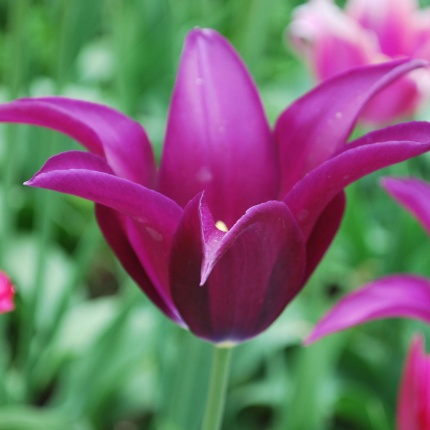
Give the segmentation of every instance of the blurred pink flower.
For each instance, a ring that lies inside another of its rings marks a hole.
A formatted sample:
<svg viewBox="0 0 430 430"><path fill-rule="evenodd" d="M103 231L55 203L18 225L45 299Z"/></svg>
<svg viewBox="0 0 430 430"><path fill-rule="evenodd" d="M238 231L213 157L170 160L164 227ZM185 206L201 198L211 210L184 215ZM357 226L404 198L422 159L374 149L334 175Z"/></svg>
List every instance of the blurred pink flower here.
<svg viewBox="0 0 430 430"><path fill-rule="evenodd" d="M310 0L307 4L300 6L295 10L289 32L293 44L298 53L305 57L317 80L322 81L349 68L387 61L393 59L408 57L415 58L430 59L430 9L420 10L415 0L348 0L344 11L337 7L332 0ZM390 85L369 103L362 115L362 119L369 123L377 124L389 122L397 118L412 115L417 109L423 99L430 94L430 72L426 70L417 70Z"/></svg>
<svg viewBox="0 0 430 430"><path fill-rule="evenodd" d="M360 324L377 319L393 317L404 317L422 320L430 324L430 279L410 274L397 274L388 276L370 283L346 296L319 321L306 342L310 343L329 334ZM430 184L417 179L405 179L385 178L382 185L395 199L415 216L430 236Z"/></svg>
<svg viewBox="0 0 430 430"><path fill-rule="evenodd" d="M430 356L426 355L424 351L422 338L416 337L412 342L405 367L402 379L398 402L397 419L397 430L426 430L430 429Z"/></svg>
<svg viewBox="0 0 430 430"><path fill-rule="evenodd" d="M267 328L300 291L328 248L341 222L345 203L344 187L376 170L430 151L430 124L423 122L402 124L373 132L347 143L362 107L384 84L426 64L419 60L400 60L352 70L324 83L296 101L281 114L273 130L269 126L257 90L246 68L227 40L211 29L195 29L187 36L172 98L160 168L156 166L150 142L143 128L125 115L101 105L59 97L17 100L0 106L0 121L32 124L50 128L69 135L91 152L71 151L53 156L27 184L79 196L95 202L97 220L107 241L129 274L165 315L201 338L214 342L240 342L255 336Z"/></svg>
<svg viewBox="0 0 430 430"><path fill-rule="evenodd" d="M14 309L14 304L13 300L15 292L14 287L10 279L4 272L0 271L0 313L3 313L11 311Z"/></svg>

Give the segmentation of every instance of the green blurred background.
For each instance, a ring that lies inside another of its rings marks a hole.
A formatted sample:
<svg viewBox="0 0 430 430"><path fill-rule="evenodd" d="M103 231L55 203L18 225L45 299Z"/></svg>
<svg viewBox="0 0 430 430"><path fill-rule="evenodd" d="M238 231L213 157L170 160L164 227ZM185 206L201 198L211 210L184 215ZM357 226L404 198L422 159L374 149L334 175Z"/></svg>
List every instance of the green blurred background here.
<svg viewBox="0 0 430 430"><path fill-rule="evenodd" d="M74 141L42 129L2 125L0 131L0 267L10 273L17 287L17 311L0 317L0 430L198 430L205 402L210 362L210 346L197 340L165 319L123 272L102 239L95 222L90 202L22 186L52 153L79 147ZM388 430L394 428L397 387L406 351L414 331L430 335L430 330L422 323L396 320L377 322L334 336L305 349L300 344L314 323L341 295L376 277L393 272L412 272L430 276L430 241L418 225L377 186L380 174L415 175L430 180L430 158L428 154L366 178L348 189L348 210L336 242L303 292L264 335L235 349L224 426L225 430L283 429L294 430ZM163 138L170 95L185 34L195 26L215 28L229 38L247 64L260 89L271 123L292 100L313 86L309 73L293 54L285 38L285 30L297 1L269 0L0 0L0 101L6 101L17 97L59 94L109 104L142 122L159 154ZM418 115L430 120L429 108Z"/></svg>

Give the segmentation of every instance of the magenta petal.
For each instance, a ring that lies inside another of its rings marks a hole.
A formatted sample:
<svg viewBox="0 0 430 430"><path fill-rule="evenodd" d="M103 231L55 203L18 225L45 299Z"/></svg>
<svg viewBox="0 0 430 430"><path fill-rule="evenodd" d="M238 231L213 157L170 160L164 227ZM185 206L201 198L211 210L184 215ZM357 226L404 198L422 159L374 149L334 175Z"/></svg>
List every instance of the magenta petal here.
<svg viewBox="0 0 430 430"><path fill-rule="evenodd" d="M345 147L339 154L326 161L309 173L287 194L285 201L295 215L305 235L309 235L316 221L330 200L346 186L364 176L374 171L424 153L430 149L430 124L426 123L414 122L416 123L401 124L371 133Z"/></svg>
<svg viewBox="0 0 430 430"><path fill-rule="evenodd" d="M96 154L105 156L108 163L115 174L122 177L152 188L155 183L156 170L152 150L145 132L141 126L126 116L112 109L98 104L59 97L44 97L46 98L23 99L0 105L0 121L7 122L30 124L49 128L68 135Z"/></svg>
<svg viewBox="0 0 430 430"><path fill-rule="evenodd" d="M394 197L397 201L414 215L430 235L430 184L417 179L406 179L384 178L382 184L392 197Z"/></svg>
<svg viewBox="0 0 430 430"><path fill-rule="evenodd" d="M49 189L56 191L81 197L112 208L142 222L164 231L168 237L172 236L182 212L181 208L174 202L157 192L130 181L108 173L103 167L107 166L99 156L79 151L70 151L53 156L45 164L26 184L30 186Z"/></svg>
<svg viewBox="0 0 430 430"><path fill-rule="evenodd" d="M165 304L163 310L167 307L172 314L175 308L171 305L170 292L168 282L168 257L174 232L182 212L181 208L173 201L154 191L122 178L100 171L100 163L101 157L88 153L76 151L72 153L63 153L49 159L39 172L26 184L53 190L82 197L113 209L134 219L109 218L101 221L106 225L112 223L120 228L116 233L107 233L109 243L114 243L114 250L131 256L131 248L124 249L125 234L133 247L134 256L130 264L136 265L135 256L139 259L146 274L156 289L158 294ZM138 228L141 236L138 244L134 239L133 228ZM133 273L140 277L144 275L136 272L135 267ZM126 266L127 270L132 266ZM149 295L154 298L150 291Z"/></svg>
<svg viewBox="0 0 430 430"><path fill-rule="evenodd" d="M79 170L91 170L112 175L114 174L104 158L98 155L81 151L68 151L56 155L48 159L40 171L36 173L35 177L41 174L55 173L56 171Z"/></svg>
<svg viewBox="0 0 430 430"><path fill-rule="evenodd" d="M358 116L368 100L381 89L391 82L409 71L427 64L418 60L399 60L397 61L353 69L326 81L291 105L279 118L275 128L275 138L279 149L281 168L281 198L299 180L307 173L329 158L345 143L353 128Z"/></svg>
<svg viewBox="0 0 430 430"><path fill-rule="evenodd" d="M243 63L227 41L213 30L195 29L188 35L183 52L173 95L160 171L160 191L184 206L198 193L204 190L206 199L215 219L222 220L229 228L253 205L276 198L278 179L277 159L268 124L255 86Z"/></svg>
<svg viewBox="0 0 430 430"><path fill-rule="evenodd" d="M303 238L291 213L286 205L280 202L267 202L252 208L226 233L217 230L208 209L200 196L196 196L186 208L176 233L172 248L170 268L172 295L178 310L192 332L198 336L213 342L238 342L251 338L265 329L273 322L301 288L305 263L305 252ZM201 286L202 275L206 282Z"/></svg>
<svg viewBox="0 0 430 430"><path fill-rule="evenodd" d="M305 280L307 280L317 266L327 250L331 243L340 226L344 212L346 202L345 193L341 192L333 198L321 214L316 222L314 227L307 241L307 254Z"/></svg>
<svg viewBox="0 0 430 430"><path fill-rule="evenodd" d="M96 203L95 209L97 220L100 228L107 242L127 272L145 293L148 297L164 314L177 323L181 325L183 324L171 299L165 292L169 288L159 289L155 288L144 269L126 234L125 227L125 217L111 208Z"/></svg>
<svg viewBox="0 0 430 430"><path fill-rule="evenodd" d="M430 356L425 355L423 344L423 339L420 337L415 337L412 342L403 374L399 396L397 416L397 430L422 430L430 428Z"/></svg>
<svg viewBox="0 0 430 430"><path fill-rule="evenodd" d="M305 343L311 343L327 335L373 320L392 317L414 318L430 323L430 280L414 275L393 275L372 282L349 294L339 302L319 321Z"/></svg>
<svg viewBox="0 0 430 430"><path fill-rule="evenodd" d="M0 313L11 312L14 308L14 296L15 292L14 287L10 279L4 272L0 271Z"/></svg>
<svg viewBox="0 0 430 430"><path fill-rule="evenodd" d="M395 118L406 117L416 112L423 95L422 85L420 85L419 74L413 75L403 76L377 94L365 107L360 117L369 124L387 124ZM428 72L424 70L425 76Z"/></svg>
<svg viewBox="0 0 430 430"><path fill-rule="evenodd" d="M175 309L172 298L169 283L169 258L172 238L170 229L167 233L169 238L165 238L166 232L155 224L142 223L133 219L126 219L125 228L127 238L137 257L151 281L157 288L158 295L161 295L164 302L169 304L171 310ZM175 320L182 320L176 310L175 310Z"/></svg>

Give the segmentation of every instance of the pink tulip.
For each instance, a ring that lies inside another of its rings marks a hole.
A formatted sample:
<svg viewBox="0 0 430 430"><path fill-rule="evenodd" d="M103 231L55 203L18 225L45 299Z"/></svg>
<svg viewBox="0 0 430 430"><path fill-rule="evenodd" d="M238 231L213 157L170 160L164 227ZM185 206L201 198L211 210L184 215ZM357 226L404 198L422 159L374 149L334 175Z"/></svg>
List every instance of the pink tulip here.
<svg viewBox="0 0 430 430"><path fill-rule="evenodd" d="M310 0L310 2L296 9L289 30L292 42L299 54L305 57L317 80L321 81L350 68L406 57L430 59L430 9L419 10L415 0L349 0L344 11L339 8L330 0ZM367 105L361 117L365 122L376 124L389 122L397 118L411 115L416 112L422 100L430 94L430 71L420 70L412 73L387 87Z"/></svg>
<svg viewBox="0 0 430 430"><path fill-rule="evenodd" d="M407 361L405 366L398 401L397 430L426 430L430 429L430 356L426 355L424 351L422 338L418 337L413 340L411 345Z"/></svg>
<svg viewBox="0 0 430 430"><path fill-rule="evenodd" d="M12 283L10 279L4 272L0 271L0 313L3 313L11 311L14 309L14 304L13 300L15 291Z"/></svg>
<svg viewBox="0 0 430 430"><path fill-rule="evenodd" d="M273 130L269 126L257 90L246 68L227 40L213 30L195 28L187 37L174 87L160 167L156 167L151 145L144 129L130 118L105 106L59 97L17 100L0 106L0 121L30 124L50 128L70 136L91 152L71 151L53 156L27 184L78 196L95 202L97 220L107 241L128 273L167 317L202 338L215 343L236 343L252 338L267 328L302 289L328 248L341 222L345 201L343 188L373 171L430 151L430 124L423 122L406 123L376 131L347 143L363 104L382 86L426 64L418 60L400 60L352 70L324 83L296 101L281 114Z"/></svg>

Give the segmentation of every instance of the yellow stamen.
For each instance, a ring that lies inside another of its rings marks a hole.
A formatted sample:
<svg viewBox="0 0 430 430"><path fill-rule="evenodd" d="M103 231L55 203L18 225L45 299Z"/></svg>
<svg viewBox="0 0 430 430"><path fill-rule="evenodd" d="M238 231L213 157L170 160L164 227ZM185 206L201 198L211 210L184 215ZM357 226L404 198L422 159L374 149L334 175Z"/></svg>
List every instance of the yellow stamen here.
<svg viewBox="0 0 430 430"><path fill-rule="evenodd" d="M228 232L228 229L225 223L224 222L219 220L220 221L217 221L215 225L217 229L224 232Z"/></svg>

